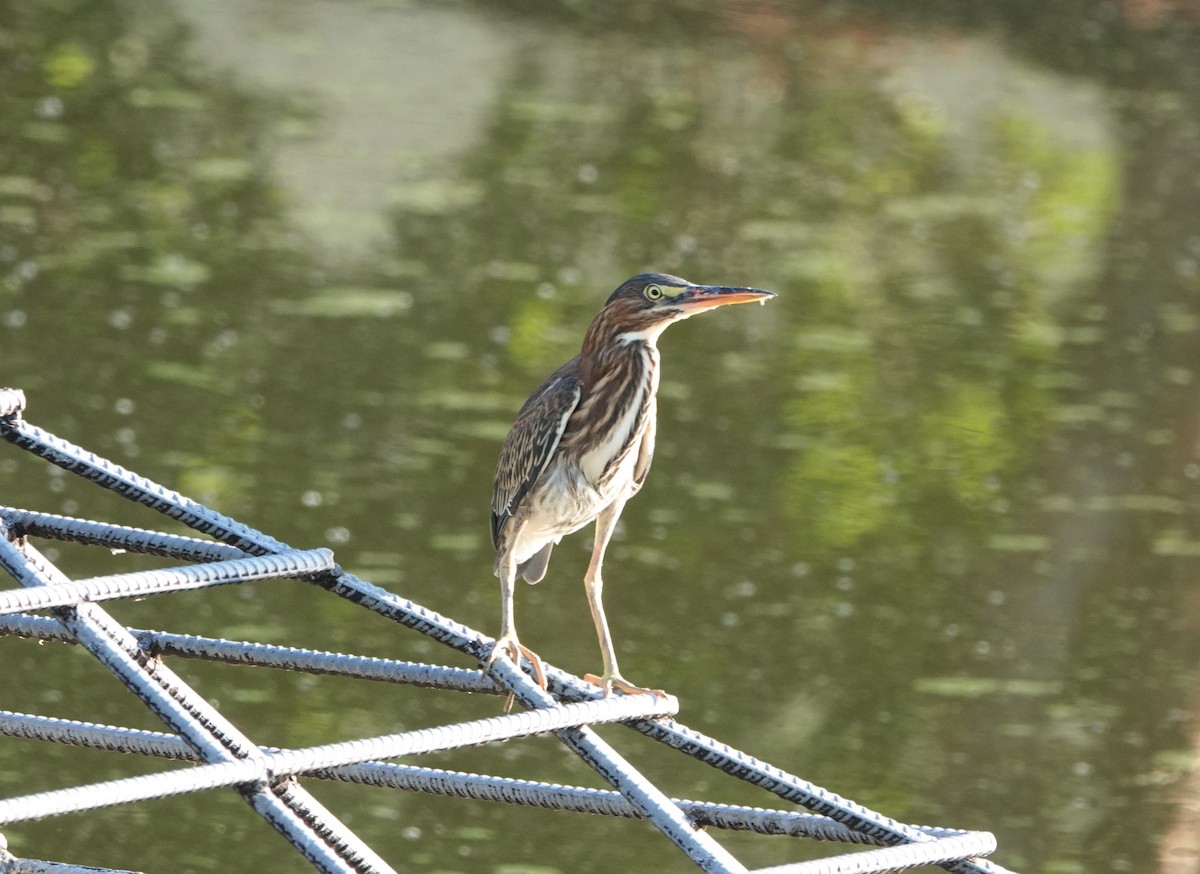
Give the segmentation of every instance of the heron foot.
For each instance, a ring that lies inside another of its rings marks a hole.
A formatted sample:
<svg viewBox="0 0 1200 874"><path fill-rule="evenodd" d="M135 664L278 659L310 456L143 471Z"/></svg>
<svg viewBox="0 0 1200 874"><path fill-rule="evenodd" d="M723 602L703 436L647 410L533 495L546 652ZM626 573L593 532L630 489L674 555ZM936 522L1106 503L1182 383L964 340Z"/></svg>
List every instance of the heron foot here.
<svg viewBox="0 0 1200 874"><path fill-rule="evenodd" d="M547 689L547 682L543 663L540 657L533 651L519 642L515 635L502 635L496 642L487 660L487 667L501 657L507 657L521 670L523 657L531 664L533 680L543 689ZM510 692L503 709L505 713L509 713L515 698L514 693Z"/></svg>
<svg viewBox="0 0 1200 874"><path fill-rule="evenodd" d="M584 680L603 689L605 696L611 695L614 690L624 694L649 694L658 697L666 697L666 692L662 690L638 686L631 683L616 673L599 676L590 673L583 676Z"/></svg>

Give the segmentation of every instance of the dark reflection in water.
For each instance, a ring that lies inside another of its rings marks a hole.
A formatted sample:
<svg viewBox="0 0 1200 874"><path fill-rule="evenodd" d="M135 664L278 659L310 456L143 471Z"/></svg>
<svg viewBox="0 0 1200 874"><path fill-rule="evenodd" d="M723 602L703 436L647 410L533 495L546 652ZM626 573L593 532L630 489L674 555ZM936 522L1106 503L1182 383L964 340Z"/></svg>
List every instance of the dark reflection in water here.
<svg viewBox="0 0 1200 874"><path fill-rule="evenodd" d="M348 569L492 633L498 606L485 525L495 453L521 399L549 368L574 354L586 323L615 283L644 268L780 291L773 306L690 323L666 338L656 473L626 512L609 560L610 617L628 676L679 694L685 721L899 819L995 830L1005 866L1028 872L1196 872L1196 760L1200 438L1196 383L1200 309L1200 53L1191 3L905 4L611 4L594 13L574 4L438 5L63 2L5 4L0 33L0 379L30 393L30 419L300 546L332 545ZM601 872L687 867L649 828L335 786L313 789L394 864L421 871ZM234 797L219 793L8 828L15 852L150 870L307 870ZM497 701L182 663L180 672L259 742L298 746L497 712ZM442 658L431 646L295 582L114 606L132 624L413 658ZM0 707L155 728L151 717L78 652L4 638ZM580 672L599 668L580 582L589 538L567 540L545 585L520 591L523 636L549 660ZM154 765L9 740L0 744L0 785L7 794L134 773ZM148 525L151 515L4 451L5 503ZM590 784L595 780L546 739L432 758L455 767ZM769 805L773 800L609 731L671 793ZM779 839L720 838L752 868L817 852ZM65 547L53 553L75 575L138 564Z"/></svg>

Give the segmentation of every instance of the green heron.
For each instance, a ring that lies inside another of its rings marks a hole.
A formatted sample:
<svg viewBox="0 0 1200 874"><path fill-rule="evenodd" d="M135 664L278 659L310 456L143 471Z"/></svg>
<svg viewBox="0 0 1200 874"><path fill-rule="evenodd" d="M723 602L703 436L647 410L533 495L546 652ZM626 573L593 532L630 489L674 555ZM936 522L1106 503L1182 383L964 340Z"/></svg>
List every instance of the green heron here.
<svg viewBox="0 0 1200 874"><path fill-rule="evenodd" d="M580 354L553 372L522 406L501 450L494 486L491 519L492 540L497 552L494 571L501 581L501 631L488 663L505 654L519 665L522 654L531 662L537 682L545 688L544 670L537 655L519 643L514 623L514 583L518 575L533 584L543 579L554 544L591 522L596 521L594 545L584 584L603 659L603 674L585 676L609 694L614 688L627 693L652 691L631 685L621 676L602 604L602 564L606 548L626 501L642 487L650 467L655 443L659 373L658 337L667 326L699 312L730 304L768 300L774 293L750 288L696 285L676 276L648 272L629 279L614 291L586 331Z"/></svg>

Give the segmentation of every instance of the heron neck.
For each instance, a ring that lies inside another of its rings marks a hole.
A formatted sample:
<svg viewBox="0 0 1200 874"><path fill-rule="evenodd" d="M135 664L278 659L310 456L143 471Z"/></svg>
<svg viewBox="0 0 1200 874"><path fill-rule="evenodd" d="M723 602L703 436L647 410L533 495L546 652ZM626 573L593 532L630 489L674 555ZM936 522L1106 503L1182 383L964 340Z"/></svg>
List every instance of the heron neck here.
<svg viewBox="0 0 1200 874"><path fill-rule="evenodd" d="M648 363L651 367L657 362L658 354L656 343L665 325L630 331L599 316L592 324L585 336L580 355L581 380L587 385L593 384L604 373L612 369L632 368L639 373Z"/></svg>

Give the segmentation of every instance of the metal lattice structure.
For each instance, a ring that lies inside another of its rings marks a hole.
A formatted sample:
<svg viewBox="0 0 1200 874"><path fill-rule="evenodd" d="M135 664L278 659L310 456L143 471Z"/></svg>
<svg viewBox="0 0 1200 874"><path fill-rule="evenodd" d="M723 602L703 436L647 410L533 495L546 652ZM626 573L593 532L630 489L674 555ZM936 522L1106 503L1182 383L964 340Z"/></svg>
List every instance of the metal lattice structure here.
<svg viewBox="0 0 1200 874"><path fill-rule="evenodd" d="M303 785L310 779L327 779L491 801L648 820L703 871L730 874L748 871L707 830L721 828L876 846L872 849L760 870L777 874L871 874L933 864L957 874L1005 874L1005 869L980 858L996 849L992 834L903 824L809 783L672 720L679 706L673 696L602 696L596 686L547 664L548 691L503 658L484 671L128 628L115 621L98 602L283 577L300 578L485 664L493 639L340 569L328 549L297 550L25 422L23 392L0 388L0 437L130 500L144 504L212 539L195 538L0 506L0 564L21 587L0 592L0 633L77 644L98 660L171 729L154 732L0 710L0 734L189 762L192 766L0 800L0 825L220 787L232 788L321 872L393 872L391 866L316 800ZM525 712L300 749L258 747L169 668L164 657L189 657L479 693L514 694ZM589 727L613 721L765 790L806 811L755 808L669 798ZM434 769L380 760L552 732L612 787L602 790ZM50 538L156 555L187 562L179 567L71 581L30 543L30 538ZM0 837L0 874L39 872L78 874L102 869L14 858Z"/></svg>

